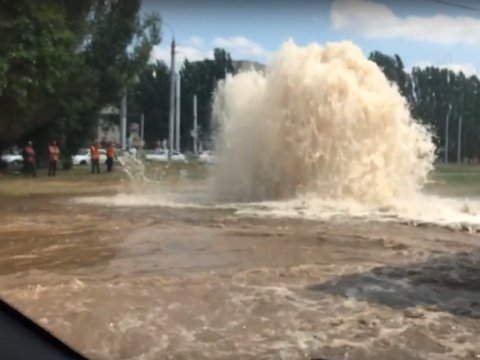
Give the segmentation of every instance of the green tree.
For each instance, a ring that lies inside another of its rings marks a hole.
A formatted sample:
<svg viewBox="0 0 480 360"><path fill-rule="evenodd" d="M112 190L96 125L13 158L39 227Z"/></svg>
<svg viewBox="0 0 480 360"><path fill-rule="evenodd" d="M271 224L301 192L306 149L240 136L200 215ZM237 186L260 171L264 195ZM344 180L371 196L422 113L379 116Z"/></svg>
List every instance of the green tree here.
<svg viewBox="0 0 480 360"><path fill-rule="evenodd" d="M129 91L128 104L129 114L133 115L133 119L128 119L138 122L141 114L144 113L145 125L144 123L145 139L147 146L152 146L157 141L168 138L169 112L170 74L169 68L162 62L157 62L154 64L149 64L141 74L138 83Z"/></svg>
<svg viewBox="0 0 480 360"><path fill-rule="evenodd" d="M446 130L446 120L449 119L448 134L448 157L450 161L455 161L457 156L460 119L462 120L461 141L461 154L469 159L480 156L480 80L475 76L467 77L462 72L456 73L450 70L437 68L432 66L424 68L414 67L409 75L405 70L401 59L397 54L393 57L377 52L373 52L370 57L382 70L387 78L396 84L404 97L408 100L413 116L431 127L439 156L443 159L445 152L447 131Z"/></svg>
<svg viewBox="0 0 480 360"><path fill-rule="evenodd" d="M64 0L19 0L14 2L1 0L0 19L0 144L30 138L37 139L40 144L51 136L61 140L66 155L76 150L93 132L97 123L99 110L106 105L118 102L122 88L128 86L137 75L142 72L149 59L152 47L160 41L160 17L154 13L142 19L138 16L141 0L87 0L79 2Z"/></svg>
<svg viewBox="0 0 480 360"><path fill-rule="evenodd" d="M74 53L78 44L75 36L70 30L65 18L65 9L57 1L1 1L0 20L0 141L14 140L48 122L55 114L59 90L64 88L64 79L69 76L70 69L80 63Z"/></svg>
<svg viewBox="0 0 480 360"><path fill-rule="evenodd" d="M181 79L181 95L182 99L181 110L181 114L182 120L181 124L182 146L190 148L192 143L190 132L193 126L192 120L193 116L193 97L197 94L197 103L198 125L200 129L200 137L203 141L208 143L210 139L212 130L211 125L211 112L213 97L218 81L226 78L227 74L234 74L234 67L230 54L223 49L218 48L214 50L214 56L213 60L206 59L202 61L193 62L185 61L180 71Z"/></svg>
<svg viewBox="0 0 480 360"><path fill-rule="evenodd" d="M211 131L210 124L212 97L219 80L225 79L226 75L234 72L233 62L229 53L222 49L214 49L214 58L193 62L186 60L180 70L181 80L181 147L189 150L192 146L191 131L193 127L193 95L197 95L197 102L198 124L201 130L201 138L208 143ZM138 82L129 93L129 111L137 122L141 113L145 115L145 138L147 146L151 146L158 140L168 139L169 118L170 70L162 61L148 65L140 76Z"/></svg>
<svg viewBox="0 0 480 360"><path fill-rule="evenodd" d="M392 57L377 51L370 53L369 59L377 64L382 70L387 78L398 86L400 92L407 100L411 101L411 80L407 72L405 71L403 62L400 56L396 54Z"/></svg>
<svg viewBox="0 0 480 360"><path fill-rule="evenodd" d="M472 159L480 156L480 81L476 76L472 76L467 79L467 88L465 94L465 100L464 98L465 108L462 131L463 137L463 142L462 151L465 157Z"/></svg>

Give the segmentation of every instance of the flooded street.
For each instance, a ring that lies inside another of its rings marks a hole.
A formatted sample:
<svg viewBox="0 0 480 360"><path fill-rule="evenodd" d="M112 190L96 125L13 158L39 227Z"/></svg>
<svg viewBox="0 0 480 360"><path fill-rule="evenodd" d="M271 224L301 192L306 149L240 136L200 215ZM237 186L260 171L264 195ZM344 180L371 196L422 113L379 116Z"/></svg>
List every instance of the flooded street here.
<svg viewBox="0 0 480 360"><path fill-rule="evenodd" d="M479 235L428 225L416 227L393 223L341 219L329 221L283 218L264 218L244 216L227 207L110 206L79 201L84 195L54 195L45 193L28 196L2 196L0 215L0 289L3 297L92 359L307 359L312 358L370 360L397 359L480 359L480 264Z"/></svg>
<svg viewBox="0 0 480 360"><path fill-rule="evenodd" d="M113 0L97 1L20 1L0 4L0 33L3 37L0 58L0 298L82 354L93 360L480 360L480 79L478 49L480 42L480 2L435 0L415 2L364 0L275 2ZM0 336L4 346L14 344Z"/></svg>

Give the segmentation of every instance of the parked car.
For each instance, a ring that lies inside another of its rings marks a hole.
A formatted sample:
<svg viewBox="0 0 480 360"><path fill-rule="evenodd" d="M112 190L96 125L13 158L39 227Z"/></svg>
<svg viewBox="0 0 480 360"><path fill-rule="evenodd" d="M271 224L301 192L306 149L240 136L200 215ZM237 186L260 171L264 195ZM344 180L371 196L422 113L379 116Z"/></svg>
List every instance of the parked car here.
<svg viewBox="0 0 480 360"><path fill-rule="evenodd" d="M205 150L198 155L198 161L202 163L207 163L211 164L216 163L216 158L212 150Z"/></svg>
<svg viewBox="0 0 480 360"><path fill-rule="evenodd" d="M3 154L1 157L2 162L3 162L8 166L18 166L22 164L23 162L23 157L19 154Z"/></svg>
<svg viewBox="0 0 480 360"><path fill-rule="evenodd" d="M89 149L80 149L77 155L72 156L72 161L73 165L87 165L91 164L91 160L90 151ZM99 150L100 154L100 163L105 163L107 159L106 153L106 149L101 149Z"/></svg>
<svg viewBox="0 0 480 360"><path fill-rule="evenodd" d="M175 162L187 162L185 155L177 151L171 151L161 150L163 151L152 153L147 153L146 155L146 159L151 161L168 162L169 160Z"/></svg>

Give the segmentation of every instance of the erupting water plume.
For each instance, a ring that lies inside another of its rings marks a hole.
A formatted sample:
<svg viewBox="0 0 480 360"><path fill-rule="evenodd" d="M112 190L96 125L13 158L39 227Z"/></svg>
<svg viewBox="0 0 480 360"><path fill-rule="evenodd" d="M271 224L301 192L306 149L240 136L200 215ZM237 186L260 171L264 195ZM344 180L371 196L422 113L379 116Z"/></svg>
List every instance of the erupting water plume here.
<svg viewBox="0 0 480 360"><path fill-rule="evenodd" d="M323 48L316 43L301 48L290 41L285 44L264 73L252 71L230 76L218 87L214 101L214 117L218 125L217 146L220 156L219 166L215 170L215 188L218 196L235 201L252 201L284 199L312 193L321 198L354 200L376 206L388 205L394 200L416 192L424 183L433 166L435 148L428 130L412 118L406 101L395 86L390 83L376 64L365 57L360 48L350 42L332 43Z"/></svg>

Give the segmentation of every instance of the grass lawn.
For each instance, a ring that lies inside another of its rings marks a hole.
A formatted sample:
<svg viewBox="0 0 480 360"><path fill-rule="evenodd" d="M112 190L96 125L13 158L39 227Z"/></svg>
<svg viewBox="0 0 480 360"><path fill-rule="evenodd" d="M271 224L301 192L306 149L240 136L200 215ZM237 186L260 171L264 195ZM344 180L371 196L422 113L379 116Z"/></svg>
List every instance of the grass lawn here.
<svg viewBox="0 0 480 360"><path fill-rule="evenodd" d="M55 178L47 177L47 169L38 169L36 179L26 178L21 175L9 174L0 177L0 196L19 196L24 195L47 194L77 195L84 194L113 193L120 190L125 186L132 182L123 170L118 166L113 173L106 173L102 166L102 173L98 175L91 175L89 166L76 166L71 170L65 171L59 170ZM425 192L448 196L471 197L480 197L480 166L448 165L437 165L435 170L430 176L430 183L426 185ZM192 162L187 164L178 163L166 164L146 164L145 174L148 178L159 181L176 182L183 179L192 181L205 178L208 174L209 165ZM136 174L134 182L141 178L144 174Z"/></svg>
<svg viewBox="0 0 480 360"><path fill-rule="evenodd" d="M73 195L88 194L111 193L119 191L127 185L138 182L145 178L152 179L157 181L174 182L181 180L191 180L202 179L206 177L210 166L201 164L195 162L185 163L154 163L146 164L145 169L132 168L129 172L125 172L119 165L115 168L113 173L107 173L103 166L100 174L90 174L90 166L76 166L69 170L57 170L57 176L53 178L47 176L47 169L37 169L37 178L27 178L20 174L10 173L4 174L0 179L0 197L44 194Z"/></svg>
<svg viewBox="0 0 480 360"><path fill-rule="evenodd" d="M442 195L466 197L480 197L480 166L476 165L469 166L465 165L442 165L437 165L435 171L431 174L430 179L432 182L427 185L426 191Z"/></svg>
<svg viewBox="0 0 480 360"><path fill-rule="evenodd" d="M67 171L59 170L56 177L48 177L46 169L38 169L36 178L28 178L18 174L8 174L0 178L0 196L15 196L45 194L71 194L94 193L104 192L108 190L114 190L122 185L123 172L119 170L110 174L105 172L98 175L94 175L90 174L89 168L81 166Z"/></svg>

